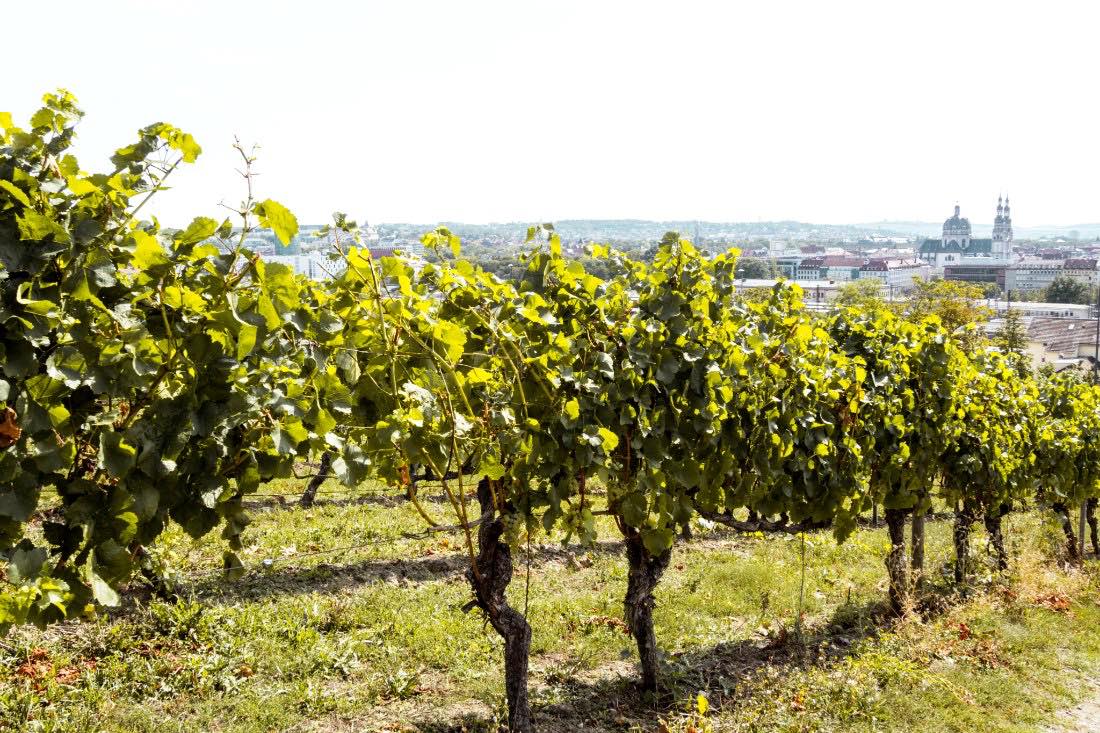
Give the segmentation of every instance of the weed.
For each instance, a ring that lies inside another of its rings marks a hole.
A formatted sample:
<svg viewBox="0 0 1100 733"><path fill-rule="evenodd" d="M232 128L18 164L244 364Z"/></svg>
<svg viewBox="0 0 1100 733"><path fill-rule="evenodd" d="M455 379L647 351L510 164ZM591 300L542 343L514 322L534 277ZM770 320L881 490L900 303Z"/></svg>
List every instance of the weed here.
<svg viewBox="0 0 1100 733"><path fill-rule="evenodd" d="M635 651L620 614L626 572L615 527L603 517L596 547L531 546L532 693L537 720L550 730L657 731L662 724L671 733L775 731L1017 731L1046 719L1079 694L1074 670L1093 670L1100 659L1100 572L1065 568L1053 561L1061 546L1042 517L1024 513L1005 520L1013 560L1008 573L976 583L965 599L930 572L911 615L892 623L883 616L885 531L864 527L839 547L826 535L811 535L802 564L800 542L778 537L744 537L699 524L693 541L677 545L674 561L683 569L668 573L657 594L656 630L663 652L666 689L657 697L641 697L633 685ZM393 501L326 502L323 496L312 510L270 507L259 511L243 557L253 569L268 557L277 561L233 584L200 571L219 568L222 548L214 537L196 543L174 529L151 552L152 558L179 558L183 601L138 603L86 623L14 630L0 646L0 730L220 731L319 730L496 731L503 711L500 641L460 607L468 600L461 557L440 538L406 539L403 533L420 527L414 509ZM928 523L927 567L949 566L951 556L949 522ZM301 554L363 544L363 537L398 539L325 555ZM798 611L804 571L802 635L790 634ZM521 584L511 589L514 603L523 601Z"/></svg>

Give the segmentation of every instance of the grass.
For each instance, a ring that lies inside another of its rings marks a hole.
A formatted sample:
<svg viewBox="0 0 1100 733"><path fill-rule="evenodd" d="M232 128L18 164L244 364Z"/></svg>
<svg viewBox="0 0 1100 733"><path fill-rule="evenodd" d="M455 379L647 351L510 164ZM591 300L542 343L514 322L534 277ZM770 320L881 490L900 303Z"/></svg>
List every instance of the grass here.
<svg viewBox="0 0 1100 733"><path fill-rule="evenodd" d="M696 526L694 541L678 544L657 596L656 631L665 656L666 689L657 697L642 696L634 686L634 647L620 620L626 569L615 529L605 522L596 548L563 547L549 540L531 550L529 596L523 552L510 592L513 605L528 608L533 630L531 692L540 730L559 731L861 731L1031 731L1084 693L1081 677L1100 663L1100 572L1065 569L1052 559L1058 534L1034 513L1008 519L1012 567L1005 579L986 573L965 597L954 593L938 572L951 560L949 524L930 523L927 554L932 572L920 611L890 623L879 614L885 591L885 530L864 528L839 547L827 533L808 536L803 567L800 538L744 536ZM157 601L135 588L126 606L97 619L41 630L20 628L0 642L0 729L53 731L495 731L503 712L500 641L476 614L460 611L470 595L462 575L466 563L460 536L403 537L423 527L414 510L405 503L367 492L359 501L328 493L309 511L268 501L255 509L242 558L251 573L234 583L217 577L223 544L214 536L196 542L172 530L154 550L166 567L181 568L182 601ZM695 712L700 691L709 702L705 716ZM802 634L794 626L802 595ZM975 534L975 553L982 556L983 536ZM442 502L427 507L446 517Z"/></svg>

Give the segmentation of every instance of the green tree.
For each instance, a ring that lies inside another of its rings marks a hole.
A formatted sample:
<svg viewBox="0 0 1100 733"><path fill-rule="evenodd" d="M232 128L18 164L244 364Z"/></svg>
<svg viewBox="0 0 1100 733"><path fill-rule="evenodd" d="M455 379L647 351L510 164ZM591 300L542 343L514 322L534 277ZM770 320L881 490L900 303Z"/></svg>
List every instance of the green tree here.
<svg viewBox="0 0 1100 733"><path fill-rule="evenodd" d="M985 298L997 298L1001 296L1002 290L1000 286L995 283L990 282L982 285L983 294Z"/></svg>
<svg viewBox="0 0 1100 733"><path fill-rule="evenodd" d="M1068 276L1060 275L1044 290L1044 298L1046 302L1072 304L1088 304L1093 300L1091 291L1087 284Z"/></svg>
<svg viewBox="0 0 1100 733"><path fill-rule="evenodd" d="M876 311L888 309L889 305L884 297L884 285L880 280L872 278L862 278L844 284L840 288L836 297L833 302L837 308L853 307L862 311Z"/></svg>
<svg viewBox="0 0 1100 733"><path fill-rule="evenodd" d="M966 350L973 352L984 339L979 329L967 327L981 325L991 318L992 310L978 303L984 294L980 284L959 281L914 279L914 288L904 308L905 315L911 320L918 322L933 315L939 318L945 329L956 337Z"/></svg>
<svg viewBox="0 0 1100 733"><path fill-rule="evenodd" d="M1004 315L1003 322L994 339L994 343L1005 353L1011 355L1018 368L1027 369L1027 358L1025 353L1027 345L1027 334L1020 311L1014 308L1009 308Z"/></svg>
<svg viewBox="0 0 1100 733"><path fill-rule="evenodd" d="M738 261L736 272L737 278L750 279L766 279L775 277L775 269L771 262L763 259L755 258L744 258Z"/></svg>

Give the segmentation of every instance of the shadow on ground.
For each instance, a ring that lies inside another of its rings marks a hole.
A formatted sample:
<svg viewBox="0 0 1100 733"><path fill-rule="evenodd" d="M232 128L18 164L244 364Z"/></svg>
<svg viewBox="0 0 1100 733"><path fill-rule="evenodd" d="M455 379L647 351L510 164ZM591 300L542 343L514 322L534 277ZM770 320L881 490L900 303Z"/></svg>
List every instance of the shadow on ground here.
<svg viewBox="0 0 1100 733"><path fill-rule="evenodd" d="M322 563L309 567L295 566L278 562L270 570L253 570L238 580L225 580L218 570L197 578L186 588L190 592L210 602L232 601L306 592L327 593L342 591L364 584L382 582L397 584L427 582L460 577L470 565L466 553L458 552L407 558L378 558L346 563ZM618 540L601 540L592 545L570 544L542 544L532 548L531 569L537 569L556 563L578 568L586 566L592 556L622 555L623 543ZM693 547L705 547L718 543L727 548L745 536L736 530L718 529L691 541ZM517 577L526 570L526 554L522 551L516 554L515 571Z"/></svg>
<svg viewBox="0 0 1100 733"><path fill-rule="evenodd" d="M363 584L384 582L395 584L437 581L461 576L470 565L467 554L458 552L412 558L367 559L359 562L338 564L324 563L309 567L275 566L269 571L255 571L235 581L227 581L217 575L195 582L188 589L207 602L230 602L299 593L331 593L350 589ZM621 542L608 540L591 546L571 545L544 545L532 549L531 568L539 568L551 563L583 563L586 555L617 555L623 552ZM526 561L521 553L516 562L516 573L525 572Z"/></svg>
<svg viewBox="0 0 1100 733"><path fill-rule="evenodd" d="M663 688L657 695L644 693L636 684L637 664L625 663L591 680L575 678L547 680L545 675L532 674L531 687L536 722L539 732L564 733L580 730L604 733L620 732L636 725L645 731L658 731L659 719L682 710L683 703L701 690L707 693L713 711L730 710L760 671L767 667L790 670L811 667L828 667L851 655L862 640L874 638L893 626L882 603L842 606L820 628L805 634L801 639L783 634L774 639L755 638L723 643L709 648L667 656L662 665ZM458 719L441 720L444 711L426 711L421 718L410 721L415 730L425 733L453 733L498 730L493 719L467 714Z"/></svg>
<svg viewBox="0 0 1100 733"><path fill-rule="evenodd" d="M706 692L712 711L735 711L738 699L748 696L754 681L765 668L773 668L782 676L785 671L812 668L828 668L857 653L863 641L872 640L895 627L884 602L842 605L824 623L799 637L792 633L768 639L758 637L722 643L709 648L669 655L662 663L662 689L656 695L642 692L636 683L638 671L634 659L608 669L598 670L593 679L569 678L532 672L530 683L536 725L541 733L569 733L580 730L596 733L620 733L624 730L658 731L660 719L683 711L683 704L700 691ZM442 719L442 711L426 711L422 717L408 721L422 733L498 732L497 724L489 717L466 714L454 719ZM948 585L930 585L923 590L928 603L918 611L927 619L941 615L961 600L959 594Z"/></svg>
<svg viewBox="0 0 1100 733"><path fill-rule="evenodd" d="M250 495L243 503L244 508L252 510L262 509L288 511L304 510L310 508L339 507L362 505L375 505L389 508L398 506L409 502L405 496L395 491L341 491L321 492L310 507L303 507L300 503L301 493L270 494L260 493ZM444 504L450 502L445 494L422 494L417 499L423 503ZM476 497L471 495L472 499L476 501Z"/></svg>

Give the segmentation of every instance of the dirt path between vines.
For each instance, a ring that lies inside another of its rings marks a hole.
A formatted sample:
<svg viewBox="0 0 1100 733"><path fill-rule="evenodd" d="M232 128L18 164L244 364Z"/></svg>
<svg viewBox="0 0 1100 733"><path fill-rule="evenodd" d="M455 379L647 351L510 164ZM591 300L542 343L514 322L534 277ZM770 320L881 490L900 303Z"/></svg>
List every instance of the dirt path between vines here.
<svg viewBox="0 0 1100 733"><path fill-rule="evenodd" d="M1061 712L1056 723L1044 729L1044 733L1095 733L1100 730L1100 679L1093 678L1088 681L1089 695L1076 706Z"/></svg>

